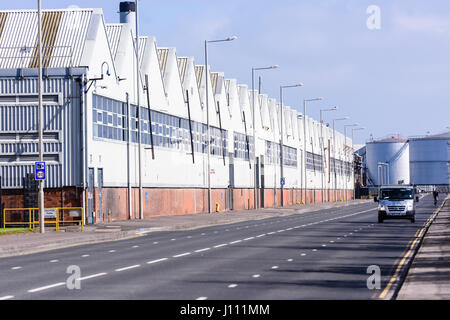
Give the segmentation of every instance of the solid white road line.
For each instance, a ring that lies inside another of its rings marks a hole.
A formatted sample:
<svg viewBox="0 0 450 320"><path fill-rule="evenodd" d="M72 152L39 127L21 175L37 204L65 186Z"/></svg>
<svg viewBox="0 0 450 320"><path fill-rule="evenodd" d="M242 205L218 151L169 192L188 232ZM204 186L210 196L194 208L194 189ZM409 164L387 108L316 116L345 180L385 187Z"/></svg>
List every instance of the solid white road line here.
<svg viewBox="0 0 450 320"><path fill-rule="evenodd" d="M246 241L254 239L256 237L248 237L250 238L245 238L244 241Z"/></svg>
<svg viewBox="0 0 450 320"><path fill-rule="evenodd" d="M29 290L28 291L29 293L33 293L45 290L56 287L62 286L66 284L65 282L61 282L57 283L41 287Z"/></svg>
<svg viewBox="0 0 450 320"><path fill-rule="evenodd" d="M176 258L189 255L192 253L190 252L186 252L181 254L175 255L174 254L173 258Z"/></svg>
<svg viewBox="0 0 450 320"><path fill-rule="evenodd" d="M94 278L106 275L108 273L106 273L102 272L104 273L99 273L83 277L82 277L77 280L81 281Z"/></svg>
<svg viewBox="0 0 450 320"><path fill-rule="evenodd" d="M261 234L257 236L255 237L257 238L262 237L266 235L267 234Z"/></svg>
<svg viewBox="0 0 450 320"><path fill-rule="evenodd" d="M148 263L146 264L153 264L158 262L162 262L163 261L168 260L168 258L163 258L159 259L146 262Z"/></svg>
<svg viewBox="0 0 450 320"><path fill-rule="evenodd" d="M243 241L241 240L237 240L232 242L228 243L230 244L233 244L238 243Z"/></svg>
<svg viewBox="0 0 450 320"><path fill-rule="evenodd" d="M209 248L203 248L205 249L201 249L194 251L198 253L199 252L207 251L211 249Z"/></svg>
<svg viewBox="0 0 450 320"><path fill-rule="evenodd" d="M117 269L114 270L117 272L119 272L131 269L137 268L141 266L142 265L138 264L136 265L130 266Z"/></svg>

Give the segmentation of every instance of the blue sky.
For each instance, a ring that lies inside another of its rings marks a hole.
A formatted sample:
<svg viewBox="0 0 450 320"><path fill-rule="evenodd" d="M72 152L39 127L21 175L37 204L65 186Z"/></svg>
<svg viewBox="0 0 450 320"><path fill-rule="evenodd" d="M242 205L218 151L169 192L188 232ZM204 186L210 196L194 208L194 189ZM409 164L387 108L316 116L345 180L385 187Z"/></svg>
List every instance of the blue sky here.
<svg viewBox="0 0 450 320"><path fill-rule="evenodd" d="M210 45L210 62L213 71L224 71L227 78L236 78L241 83L251 84L251 68L279 64L280 68L259 73L262 77L262 91L279 100L279 87L303 81L305 87L285 90L283 98L284 103L302 112L302 100L322 96L324 101L309 103L307 114L319 120L319 110L338 105L340 110L325 113L325 121L331 123L332 118L347 116L351 118L346 124L357 122L367 129L355 132L355 143L363 143L372 135L376 138L397 132L405 137L445 131L450 122L450 2L446 0L423 1L419 0L258 0L209 0L140 0L140 34L156 36L159 46L176 46L179 56L194 56L198 64L202 64L204 60L204 50L203 43L205 39L221 39L233 35L239 36L236 41ZM43 8L65 8L71 5L102 8L107 22L118 22L119 1L55 0L42 0ZM370 15L366 13L368 5L377 5L381 11L381 29L369 30L365 24ZM24 9L35 8L37 0L22 0L14 2L2 2L0 9ZM344 122L337 122L337 129L342 132Z"/></svg>

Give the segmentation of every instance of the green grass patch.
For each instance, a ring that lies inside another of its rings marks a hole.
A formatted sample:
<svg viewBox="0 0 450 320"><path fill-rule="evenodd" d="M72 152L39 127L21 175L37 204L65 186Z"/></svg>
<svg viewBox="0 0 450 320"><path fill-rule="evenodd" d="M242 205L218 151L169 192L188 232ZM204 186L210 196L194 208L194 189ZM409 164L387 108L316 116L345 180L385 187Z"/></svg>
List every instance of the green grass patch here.
<svg viewBox="0 0 450 320"><path fill-rule="evenodd" d="M31 232L31 230L27 228L4 228L6 229L0 228L0 237L1 235L12 234L23 233L27 232Z"/></svg>

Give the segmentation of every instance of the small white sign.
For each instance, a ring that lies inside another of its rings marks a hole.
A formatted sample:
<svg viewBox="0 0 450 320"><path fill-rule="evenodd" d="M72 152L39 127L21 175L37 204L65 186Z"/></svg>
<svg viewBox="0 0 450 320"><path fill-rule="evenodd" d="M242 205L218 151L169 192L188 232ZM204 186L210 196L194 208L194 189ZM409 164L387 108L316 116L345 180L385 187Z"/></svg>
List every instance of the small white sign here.
<svg viewBox="0 0 450 320"><path fill-rule="evenodd" d="M57 209L55 208L48 208L50 209L45 209L44 212L45 212L44 214L44 218L56 218L57 214Z"/></svg>

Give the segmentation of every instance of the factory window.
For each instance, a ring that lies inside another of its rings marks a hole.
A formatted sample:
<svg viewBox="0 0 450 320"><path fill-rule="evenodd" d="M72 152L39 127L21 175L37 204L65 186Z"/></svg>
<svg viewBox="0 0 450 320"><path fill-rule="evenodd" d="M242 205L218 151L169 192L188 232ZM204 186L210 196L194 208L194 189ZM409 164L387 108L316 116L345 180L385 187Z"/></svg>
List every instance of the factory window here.
<svg viewBox="0 0 450 320"><path fill-rule="evenodd" d="M253 158L254 147L253 138L252 136L246 136L245 134L237 133L239 132L234 132L234 157L242 159L249 160L249 154L251 159L252 158ZM248 145L247 142L247 138L248 140Z"/></svg>
<svg viewBox="0 0 450 320"><path fill-rule="evenodd" d="M323 170L322 157L321 155L314 154L310 152L306 152L306 167L308 170L317 171L321 172Z"/></svg>
<svg viewBox="0 0 450 320"><path fill-rule="evenodd" d="M279 165L281 156L280 151L280 145L281 144L269 141L266 141L266 154L265 152L266 160L266 164L274 164ZM283 145L283 165L293 167L297 167L297 149Z"/></svg>
<svg viewBox="0 0 450 320"><path fill-rule="evenodd" d="M189 120L155 111L151 111L152 124L149 126L149 113L147 108L141 107L140 111L141 125L141 143L147 145L151 145L150 134L150 128L152 129L154 146L175 149L182 151L191 151L191 145L189 127ZM122 102L103 97L97 95L93 95L93 129L94 137L123 141L127 141L128 137L127 132L127 126L128 119L127 110L127 104ZM221 156L227 153L227 131L225 130L210 126L211 155ZM194 146L194 152L199 152L206 153L207 149L206 137L207 125L192 121L191 122ZM138 143L138 108L134 105L130 105L130 127L131 131L130 138L131 142Z"/></svg>

